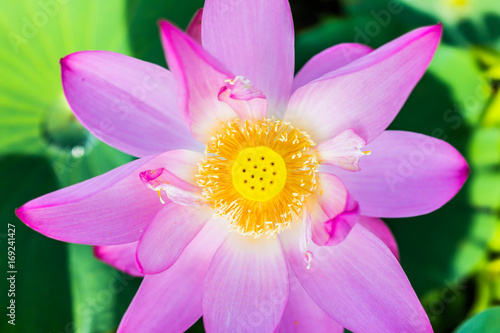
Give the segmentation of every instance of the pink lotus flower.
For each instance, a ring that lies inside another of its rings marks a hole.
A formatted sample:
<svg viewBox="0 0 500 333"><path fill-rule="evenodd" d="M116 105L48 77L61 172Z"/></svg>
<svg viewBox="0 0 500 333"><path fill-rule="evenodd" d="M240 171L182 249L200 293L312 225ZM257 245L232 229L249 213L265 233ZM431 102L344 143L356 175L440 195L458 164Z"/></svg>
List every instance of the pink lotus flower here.
<svg viewBox="0 0 500 333"><path fill-rule="evenodd" d="M16 212L27 225L50 237L68 242L96 245L97 257L134 275L146 275L143 282L121 323L119 332L183 332L202 316L207 332L343 332L343 327L356 332L432 332L431 324L398 261L395 241L380 217L405 217L429 213L449 201L463 185L469 171L466 162L456 150L441 140L414 133L386 130L425 71L441 38L441 25L417 29L373 51L364 45L344 44L327 49L310 60L294 79L294 29L288 2L282 0L237 1L207 0L201 22L201 12L185 34L168 22L161 22L161 34L170 70L111 52L78 52L61 60L63 85L67 99L79 120L101 140L140 159L97 177L28 202Z"/></svg>

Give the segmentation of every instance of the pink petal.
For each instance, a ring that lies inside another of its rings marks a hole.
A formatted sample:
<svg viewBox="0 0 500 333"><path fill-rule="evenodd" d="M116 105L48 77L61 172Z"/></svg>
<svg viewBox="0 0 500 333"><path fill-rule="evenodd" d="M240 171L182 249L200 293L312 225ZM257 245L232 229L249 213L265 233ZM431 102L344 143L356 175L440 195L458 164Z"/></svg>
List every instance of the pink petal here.
<svg viewBox="0 0 500 333"><path fill-rule="evenodd" d="M228 92L230 92L229 97L239 100L250 100L256 98L266 99L262 91L253 86L249 80L241 76L236 76L235 79L226 81L226 85L225 87Z"/></svg>
<svg viewBox="0 0 500 333"><path fill-rule="evenodd" d="M169 185L177 187L184 190L194 192L199 191L199 187L191 183L195 180L192 179L184 180L177 176L173 173L164 168L160 168L158 169L142 171L139 176L144 185L155 191L163 189L165 185ZM189 176L192 177L191 173Z"/></svg>
<svg viewBox="0 0 500 333"><path fill-rule="evenodd" d="M140 159L129 163L102 175L72 186L48 194L28 202L16 211L20 219L30 227L49 237L68 242L95 245L112 245L123 244L137 241L143 231L162 206L156 193L143 184L139 176L142 171L164 167L184 181L192 181L197 170L197 164L203 156L195 152L178 150Z"/></svg>
<svg viewBox="0 0 500 333"><path fill-rule="evenodd" d="M324 245L332 246L340 244L347 237L354 226L358 221L360 216L359 211L359 207L358 203L354 201L349 197L344 211L335 217L329 220L324 223L326 232L329 236L327 241Z"/></svg>
<svg viewBox="0 0 500 333"><path fill-rule="evenodd" d="M318 202L314 202L308 206L308 210L310 215L311 225L311 239L318 245L325 245L329 240L330 236L326 229L325 223L330 220L330 219L319 204Z"/></svg>
<svg viewBox="0 0 500 333"><path fill-rule="evenodd" d="M321 206L317 205L312 206L311 212L312 230L312 239L316 245L330 245L328 246L336 245L343 241L348 235L353 226L358 222L360 214L359 213L359 205L349 197L344 210L333 218L327 216Z"/></svg>
<svg viewBox="0 0 500 333"><path fill-rule="evenodd" d="M212 54L219 59L235 74L247 78L257 87L263 91L269 102L269 107L275 115L282 116L290 93L293 79L294 63L294 40L293 23L288 1L275 0L232 1L222 0L209 0L205 2L202 39L204 47Z"/></svg>
<svg viewBox="0 0 500 333"><path fill-rule="evenodd" d="M385 333L390 332L410 332L414 333L433 332L426 314L397 260L384 243L359 224L356 224L346 239L337 246L322 246L310 245L310 250L313 254L311 269L307 269L298 245L300 234L299 227L286 230L280 234L283 245L290 264L303 287L319 307L345 328L355 332Z"/></svg>
<svg viewBox="0 0 500 333"><path fill-rule="evenodd" d="M336 245L345 239L354 225L359 220L359 208L357 203L350 196L339 178L327 173L319 173L319 185L316 194L316 204L313 200L310 204L309 210L311 217L312 240L318 245Z"/></svg>
<svg viewBox="0 0 500 333"><path fill-rule="evenodd" d="M312 220L310 215L308 211L306 211L303 215L303 221L301 234L300 241L300 248L303 253L307 256L307 249L308 245L312 239Z"/></svg>
<svg viewBox="0 0 500 333"><path fill-rule="evenodd" d="M206 204L204 198L202 197L200 188L192 184L183 181L167 170L163 168L144 171L139 174L140 178L145 185L153 190L158 192L161 202L164 203L163 199L161 196L161 190L165 191L169 200L179 205L199 207Z"/></svg>
<svg viewBox="0 0 500 333"><path fill-rule="evenodd" d="M145 156L170 150L183 148L197 150L201 150L202 146L193 139L178 110L176 98L176 87L172 73L162 67L119 54L102 51L75 52L61 60L63 86L66 97L76 116L88 130L101 140L118 149L135 156Z"/></svg>
<svg viewBox="0 0 500 333"><path fill-rule="evenodd" d="M263 238L257 239L232 232L214 256L207 275L203 295L203 311L205 328L209 332L274 332L279 322L288 299L289 287L288 273L283 253L279 241L275 238L269 239Z"/></svg>
<svg viewBox="0 0 500 333"><path fill-rule="evenodd" d="M186 34L188 35L194 40L201 44L202 40L201 41L202 31L202 23L203 9L201 8L196 12L188 26L186 30Z"/></svg>
<svg viewBox="0 0 500 333"><path fill-rule="evenodd" d="M361 151L361 148L365 147L366 142L351 129L349 129L342 132L336 136L324 142L317 147L318 152L320 156L320 163L331 165L350 171L359 171L360 169L358 165L359 158L370 153Z"/></svg>
<svg viewBox="0 0 500 333"><path fill-rule="evenodd" d="M370 47L360 44L348 44L347 43L333 46L319 53L309 60L297 74L294 79L292 91L294 91L312 81L319 78L328 73L338 69L367 54L373 51Z"/></svg>
<svg viewBox="0 0 500 333"><path fill-rule="evenodd" d="M352 129L368 143L375 138L391 123L422 76L431 60L439 42L442 31L442 26L438 25L415 30L387 44L363 57L300 88L293 94L288 105L285 119L301 129L309 133L316 142L320 143L329 139L348 129Z"/></svg>
<svg viewBox="0 0 500 333"><path fill-rule="evenodd" d="M343 212L346 206L348 194L346 189L344 185L341 180L337 177L331 174L325 173L318 173L318 187L316 193L316 199L326 214L329 219L336 217L339 214Z"/></svg>
<svg viewBox="0 0 500 333"><path fill-rule="evenodd" d="M188 244L192 241L209 220L213 217L214 212L208 208L182 206L172 202L166 204L166 206L160 210L147 227L140 239L137 254L138 263L142 272L146 274L156 274L165 270L174 264Z"/></svg>
<svg viewBox="0 0 500 333"><path fill-rule="evenodd" d="M383 220L376 218L370 217L360 216L358 222L369 231L376 236L382 241L384 242L386 246L390 249L393 254L398 260L400 259L399 254L397 243L389 227L385 224Z"/></svg>
<svg viewBox="0 0 500 333"><path fill-rule="evenodd" d="M175 186L169 185L165 185L162 189L166 192L169 200L178 205L185 206L195 206L193 207L207 206L206 199L199 192L195 192L187 191Z"/></svg>
<svg viewBox="0 0 500 333"><path fill-rule="evenodd" d="M190 126L193 135L201 142L206 143L216 131L221 122L226 122L237 117L236 113L225 103L218 100L218 95L226 80L234 79L234 75L228 71L202 48L199 44L170 23L166 21L160 21L162 40L169 66L178 84L178 97L180 108Z"/></svg>
<svg viewBox="0 0 500 333"><path fill-rule="evenodd" d="M314 302L301 285L291 270L289 270L290 280L290 292L289 299L279 326L278 333L308 333L312 332L317 333L344 333L343 327L335 321L328 315Z"/></svg>
<svg viewBox="0 0 500 333"><path fill-rule="evenodd" d="M147 275L122 320L118 332L122 333L151 332L184 332L202 316L202 295L203 283L210 263L215 252L227 235L226 225L218 220L210 222L188 246L180 257L171 268L157 275Z"/></svg>
<svg viewBox="0 0 500 333"><path fill-rule="evenodd" d="M219 100L229 105L235 112L239 118L244 120L257 119L261 119L267 115L267 100L261 91L252 86L249 82L241 77L237 77L233 80L230 80L220 91L218 97Z"/></svg>
<svg viewBox="0 0 500 333"><path fill-rule="evenodd" d="M98 259L120 270L132 275L140 277L144 276L144 274L140 272L139 268L136 263L136 253L138 242L134 242L132 243L124 244L120 245L98 246L94 247L94 256Z"/></svg>
<svg viewBox="0 0 500 333"><path fill-rule="evenodd" d="M256 98L249 100L244 100L232 98L229 90L223 88L219 94L218 98L221 101L228 104L235 112L240 119L245 120L257 119L261 119L266 116L267 112L267 100L264 98Z"/></svg>
<svg viewBox="0 0 500 333"><path fill-rule="evenodd" d="M399 131L386 131L365 148L373 152L360 160L361 171L354 173L334 168L327 169L338 175L355 200L359 202L362 215L377 217L406 217L426 214L439 208L447 202L460 190L468 175L469 169L465 160L451 145L438 139L415 133Z"/></svg>

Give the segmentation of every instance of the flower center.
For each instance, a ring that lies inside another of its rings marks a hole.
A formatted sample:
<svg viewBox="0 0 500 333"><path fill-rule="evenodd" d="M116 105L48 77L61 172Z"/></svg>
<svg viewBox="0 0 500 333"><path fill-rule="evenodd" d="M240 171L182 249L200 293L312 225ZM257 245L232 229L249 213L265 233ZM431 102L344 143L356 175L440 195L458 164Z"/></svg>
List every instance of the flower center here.
<svg viewBox="0 0 500 333"><path fill-rule="evenodd" d="M242 196L249 200L264 202L271 199L281 192L286 183L287 175L286 165L282 157L271 149L264 146L257 146L259 147L246 148L240 151L232 167L232 181L235 188Z"/></svg>
<svg viewBox="0 0 500 333"><path fill-rule="evenodd" d="M258 237L265 234L271 236L287 228L300 217L305 198L316 189L316 175L318 168L317 157L308 150L315 145L307 134L280 120L265 118L259 121L244 121L236 119L227 124L223 124L217 135L213 137L206 149L207 158L199 164L199 173L196 177L197 182L203 189L203 195L219 216L223 216L229 220L235 230L243 234Z"/></svg>

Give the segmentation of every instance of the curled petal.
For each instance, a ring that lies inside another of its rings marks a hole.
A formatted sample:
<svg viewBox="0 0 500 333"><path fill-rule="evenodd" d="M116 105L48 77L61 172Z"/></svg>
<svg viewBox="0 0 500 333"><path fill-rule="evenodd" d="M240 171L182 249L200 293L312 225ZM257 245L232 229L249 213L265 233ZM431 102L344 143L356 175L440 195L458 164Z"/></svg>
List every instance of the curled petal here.
<svg viewBox="0 0 500 333"><path fill-rule="evenodd" d="M349 194L339 178L327 173L319 173L319 185L316 194L316 202L312 202L310 206L312 239L316 245L336 245L343 241L347 236L352 228L358 220L359 216L359 207Z"/></svg>
<svg viewBox="0 0 500 333"><path fill-rule="evenodd" d="M199 188L189 183L183 181L167 170L161 167L160 169L144 171L140 173L140 178L144 184L153 190L158 192L161 202L165 203L160 195L162 190L166 192L169 200L177 204L187 206L196 206L198 207L205 204L205 200L200 193Z"/></svg>
<svg viewBox="0 0 500 333"><path fill-rule="evenodd" d="M198 191L198 188L194 185L183 180L164 168L158 168L160 169L148 170L144 171L139 174L139 177L144 184L148 187L155 191L160 190L166 185L171 185L177 187L186 191Z"/></svg>
<svg viewBox="0 0 500 333"><path fill-rule="evenodd" d="M337 245L346 239L351 230L358 221L359 219L359 204L348 197L348 200L346 204L345 210L334 218L329 220L325 224L325 230L328 235L328 241L323 245Z"/></svg>
<svg viewBox="0 0 500 333"><path fill-rule="evenodd" d="M233 99L242 100L250 100L256 98L266 99L262 91L256 88L251 84L249 80L241 76L237 76L234 80L226 80L227 85L225 87L229 90L230 94L229 97Z"/></svg>
<svg viewBox="0 0 500 333"><path fill-rule="evenodd" d="M330 220L330 219L319 204L320 203L316 203L310 204L308 208L309 209L309 213L311 217L311 238L315 244L320 245L324 245L328 242L329 238L329 234L326 229L326 222Z"/></svg>
<svg viewBox="0 0 500 333"><path fill-rule="evenodd" d="M184 206L188 206L199 207L205 205L207 205L206 200L202 195L196 192L188 191L179 188L175 186L170 185L166 185L161 188L167 193L167 195L169 200L178 205ZM159 193L160 197L161 199L161 193Z"/></svg>
<svg viewBox="0 0 500 333"><path fill-rule="evenodd" d="M337 177L331 174L325 173L318 173L319 182L316 192L316 199L328 218L329 219L335 218L336 216L345 211L348 199L348 192L341 180Z"/></svg>
<svg viewBox="0 0 500 333"><path fill-rule="evenodd" d="M342 132L333 138L326 141L319 145L317 149L319 153L321 163L336 166L343 169L353 171L359 171L360 169L358 165L359 158L370 153L361 151L361 148L365 146L366 142L351 129L349 129Z"/></svg>
<svg viewBox="0 0 500 333"><path fill-rule="evenodd" d="M259 120L266 116L267 112L267 100L261 91L253 87L249 82L241 77L237 77L233 80L228 80L227 84L221 88L218 97L219 100L229 105L236 113L240 119L257 119Z"/></svg>

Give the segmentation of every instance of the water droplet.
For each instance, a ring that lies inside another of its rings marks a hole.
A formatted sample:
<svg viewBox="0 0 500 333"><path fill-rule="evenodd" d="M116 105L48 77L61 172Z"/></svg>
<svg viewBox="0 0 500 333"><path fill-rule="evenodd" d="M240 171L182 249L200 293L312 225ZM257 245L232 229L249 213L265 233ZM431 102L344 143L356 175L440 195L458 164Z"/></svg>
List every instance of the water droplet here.
<svg viewBox="0 0 500 333"><path fill-rule="evenodd" d="M78 145L78 146L73 147L71 151L71 155L75 158L80 158L85 154L85 150L84 147Z"/></svg>

